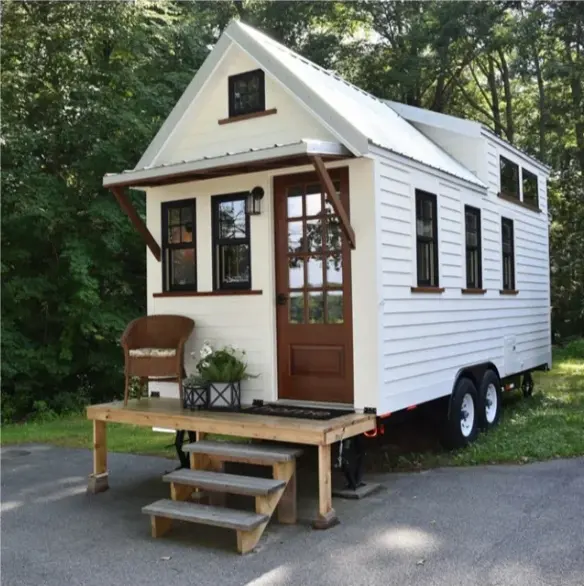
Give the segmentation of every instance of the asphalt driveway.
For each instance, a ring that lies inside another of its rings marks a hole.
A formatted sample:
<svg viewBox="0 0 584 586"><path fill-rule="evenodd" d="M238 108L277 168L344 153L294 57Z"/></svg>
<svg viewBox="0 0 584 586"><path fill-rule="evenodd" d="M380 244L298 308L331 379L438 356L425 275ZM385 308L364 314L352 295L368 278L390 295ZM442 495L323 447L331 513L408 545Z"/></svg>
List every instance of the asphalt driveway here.
<svg viewBox="0 0 584 586"><path fill-rule="evenodd" d="M88 451L39 446L21 446L2 449L1 580L2 586L113 586L135 584L142 586L232 585L265 586L304 585L416 585L584 586L584 458L528 465L435 470L417 474L379 475L383 489L363 501L334 501L342 524L325 532L312 531L308 522L317 504L308 497L314 493L313 478L307 473L299 475L302 522L296 526L270 526L257 551L243 557L236 554L233 532L192 525L179 526L163 539L152 540L148 519L140 513L141 506L168 495L168 488L159 478L175 464L167 459L110 454L110 491L95 496L84 493L92 456Z"/></svg>

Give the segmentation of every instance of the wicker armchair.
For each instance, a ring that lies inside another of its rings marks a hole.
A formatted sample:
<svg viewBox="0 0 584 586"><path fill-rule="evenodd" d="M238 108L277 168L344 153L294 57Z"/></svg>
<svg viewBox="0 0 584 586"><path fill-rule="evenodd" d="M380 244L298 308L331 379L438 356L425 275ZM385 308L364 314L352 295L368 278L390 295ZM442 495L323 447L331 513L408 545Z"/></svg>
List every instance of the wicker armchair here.
<svg viewBox="0 0 584 586"><path fill-rule="evenodd" d="M187 317L175 315L152 315L133 320L127 327L121 338L125 359L125 380L124 405L128 404L130 377L140 377L142 384L152 380L158 381L178 382L180 399L183 399L182 381L186 374L184 367L184 346L194 327L194 321Z"/></svg>

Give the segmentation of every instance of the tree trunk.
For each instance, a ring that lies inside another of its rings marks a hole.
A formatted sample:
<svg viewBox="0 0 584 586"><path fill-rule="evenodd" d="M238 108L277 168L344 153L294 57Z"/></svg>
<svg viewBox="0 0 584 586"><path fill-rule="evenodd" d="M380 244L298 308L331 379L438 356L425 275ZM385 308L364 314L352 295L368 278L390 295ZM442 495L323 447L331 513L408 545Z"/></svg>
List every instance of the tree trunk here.
<svg viewBox="0 0 584 586"><path fill-rule="evenodd" d="M545 90L540 63L539 53L536 46L534 49L534 62L538 91L539 123L539 156L542 161L547 161L546 144L547 119L548 115L546 107Z"/></svg>
<svg viewBox="0 0 584 586"><path fill-rule="evenodd" d="M497 83L495 74L494 61L493 57L489 54L488 59L488 64L487 79L491 96L491 106L495 128L494 127L495 132L498 136L502 136L502 126L500 109Z"/></svg>
<svg viewBox="0 0 584 586"><path fill-rule="evenodd" d="M505 102L506 130L507 139L510 143L514 143L514 125L513 108L510 81L509 71L503 50L499 48L498 52L500 60L500 66L504 88Z"/></svg>

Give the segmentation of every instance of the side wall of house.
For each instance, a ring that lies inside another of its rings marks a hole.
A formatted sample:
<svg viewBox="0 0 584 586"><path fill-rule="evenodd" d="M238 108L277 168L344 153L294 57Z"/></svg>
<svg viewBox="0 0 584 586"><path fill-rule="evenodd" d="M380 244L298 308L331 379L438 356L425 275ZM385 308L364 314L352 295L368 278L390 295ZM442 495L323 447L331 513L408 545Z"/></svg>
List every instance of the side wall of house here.
<svg viewBox="0 0 584 586"><path fill-rule="evenodd" d="M161 266L150 253L147 260L148 314L181 314L195 319L195 331L186 348L186 371L193 372L202 342L209 341L213 346L234 345L246 351L250 372L259 376L242 383L242 402L249 403L254 399L277 400L277 378L273 183L274 175L300 173L314 170L306 166L297 168L237 176L147 189L147 226L157 241L161 242L161 206L163 202L194 198L196 202L196 246L198 292L213 291L212 267L211 196L244 191L259 185L265 189L262 214L250 218L252 288L262 294L213 296L154 296L163 290ZM351 223L357 235L357 247L352 253L352 276L355 404L356 408L375 407L378 397L377 326L377 295L375 286L376 276L374 257L376 244L374 194L374 162L370 159L354 159L327 166L349 166L349 180ZM155 383L150 388L164 396L177 397L177 384Z"/></svg>
<svg viewBox="0 0 584 586"><path fill-rule="evenodd" d="M498 154L488 145L488 164L492 170L493 158L497 158L497 173L493 171L488 191L476 191L463 183L380 149L376 150L376 186L379 228L377 255L381 280L379 299L380 375L380 396L378 413L390 412L450 394L457 374L462 367L491 361L503 376L550 362L549 275L545 175L539 172L541 214L499 199ZM416 286L416 243L415 188L437 194L439 265L439 285L445 289L443 293L415 293L410 289ZM461 290L466 287L465 262L464 205L471 205L482 210L482 254L484 295L464 295ZM515 228L515 265L518 294L514 296L502 295L501 216L513 219Z"/></svg>

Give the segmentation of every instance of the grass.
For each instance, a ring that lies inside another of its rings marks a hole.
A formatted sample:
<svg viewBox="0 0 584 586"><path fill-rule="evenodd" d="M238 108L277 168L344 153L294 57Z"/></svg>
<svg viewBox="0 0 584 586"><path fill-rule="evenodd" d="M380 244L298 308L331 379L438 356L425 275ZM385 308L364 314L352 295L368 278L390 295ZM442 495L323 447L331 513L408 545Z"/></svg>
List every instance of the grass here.
<svg viewBox="0 0 584 586"><path fill-rule="evenodd" d="M554 351L554 367L550 373L538 373L533 397L526 400L517 392L506 395L501 423L496 429L486 434L481 434L475 443L463 450L448 453L438 447L436 432L416 420L390 430L383 440L371 445L369 466L377 470L404 470L421 469L439 466L455 466L496 463L514 463L584 455L584 340ZM82 415L77 414L46 421L31 421L20 424L7 424L2 426L1 445L11 445L25 443L46 443L64 447L91 448L92 426ZM117 424L108 424L108 447L109 451L167 456L174 456L173 435L155 432L149 428Z"/></svg>
<svg viewBox="0 0 584 586"><path fill-rule="evenodd" d="M63 447L84 448L92 448L92 422L87 420L82 414L76 414L45 421L34 421L21 424L6 424L2 426L1 445L11 445L25 443L45 443ZM148 428L136 426L111 423L107 427L108 451L166 456L171 457L175 453L173 444L174 434L155 432Z"/></svg>
<svg viewBox="0 0 584 586"><path fill-rule="evenodd" d="M584 339L563 348L554 350L554 359L552 372L534 374L535 384L534 394L530 399L524 399L521 392L514 391L504 395L502 416L499 426L487 433L481 434L473 444L462 450L448 452L440 449L435 429L421 427L419 422L413 429L403 428L406 438L404 442L397 441L398 447L386 441L375 452L373 465L374 469L397 470L424 469L440 466L460 466L501 463L517 463L580 456L584 455ZM400 430L394 430L391 435L399 434ZM415 433L414 441L407 437Z"/></svg>

